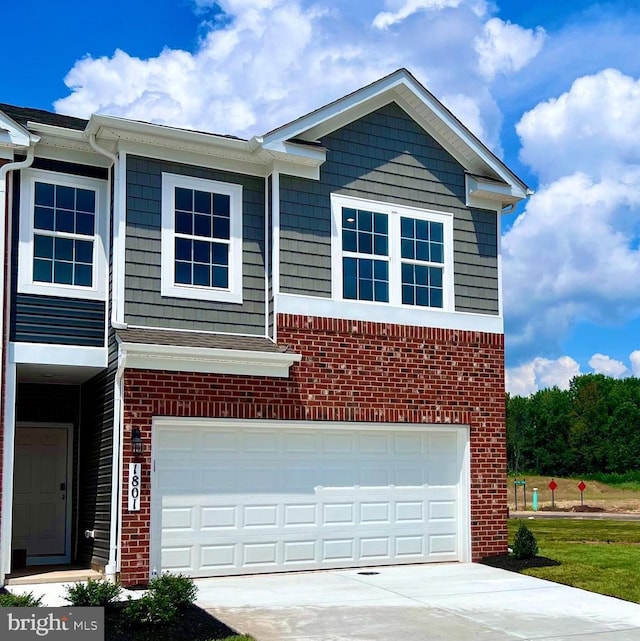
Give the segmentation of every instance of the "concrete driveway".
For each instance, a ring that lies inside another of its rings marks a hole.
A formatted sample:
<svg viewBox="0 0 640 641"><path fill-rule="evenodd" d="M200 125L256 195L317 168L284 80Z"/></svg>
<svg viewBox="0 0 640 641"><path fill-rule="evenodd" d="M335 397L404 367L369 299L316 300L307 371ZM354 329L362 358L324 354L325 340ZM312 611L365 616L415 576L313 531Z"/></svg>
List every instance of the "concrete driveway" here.
<svg viewBox="0 0 640 641"><path fill-rule="evenodd" d="M362 574L367 570L346 570L264 575L196 580L199 590L197 604L240 632L254 635L258 641L488 641L526 640L551 641L640 641L640 605L481 565L452 563L375 568L370 575Z"/></svg>

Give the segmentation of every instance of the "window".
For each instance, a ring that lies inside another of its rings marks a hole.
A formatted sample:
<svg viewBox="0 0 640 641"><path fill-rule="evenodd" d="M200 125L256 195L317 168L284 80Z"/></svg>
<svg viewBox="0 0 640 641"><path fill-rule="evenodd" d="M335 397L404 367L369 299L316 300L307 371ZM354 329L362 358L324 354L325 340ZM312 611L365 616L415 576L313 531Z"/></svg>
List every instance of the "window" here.
<svg viewBox="0 0 640 641"><path fill-rule="evenodd" d="M24 170L22 178L20 224L19 271L19 292L33 293L92 299L104 299L106 294L106 187L104 181L88 178L35 170Z"/></svg>
<svg viewBox="0 0 640 641"><path fill-rule="evenodd" d="M445 213L427 211L333 195L332 203L334 225L333 244L333 274L334 296L338 299L436 309L451 309L452 236L452 215Z"/></svg>
<svg viewBox="0 0 640 641"><path fill-rule="evenodd" d="M169 296L242 303L242 186L234 184L164 173L162 180L162 296Z"/></svg>

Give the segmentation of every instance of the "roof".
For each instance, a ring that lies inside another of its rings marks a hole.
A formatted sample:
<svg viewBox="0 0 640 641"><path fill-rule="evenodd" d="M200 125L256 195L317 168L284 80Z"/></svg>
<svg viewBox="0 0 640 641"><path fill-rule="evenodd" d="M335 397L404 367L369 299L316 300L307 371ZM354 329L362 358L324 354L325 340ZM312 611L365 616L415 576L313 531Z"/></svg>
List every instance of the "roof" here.
<svg viewBox="0 0 640 641"><path fill-rule="evenodd" d="M135 328L137 329L117 329L117 335L122 342L135 344L164 345L178 347L188 347L216 349L226 349L270 353L284 353L288 351L287 346L279 346L266 337L223 334L211 334L207 333Z"/></svg>
<svg viewBox="0 0 640 641"><path fill-rule="evenodd" d="M448 109L406 69L402 68L378 80L265 134L262 141L266 148L277 147L285 141L298 140L315 141L343 126L393 101L406 111L412 118L454 157L468 172L508 184L514 188L516 200L523 198L530 193L528 186L513 172Z"/></svg>
<svg viewBox="0 0 640 641"><path fill-rule="evenodd" d="M65 128L83 131L86 127L88 120L64 115L57 114L44 110L11 105L4 103L0 103L0 110L16 122L26 127L28 122L35 122Z"/></svg>

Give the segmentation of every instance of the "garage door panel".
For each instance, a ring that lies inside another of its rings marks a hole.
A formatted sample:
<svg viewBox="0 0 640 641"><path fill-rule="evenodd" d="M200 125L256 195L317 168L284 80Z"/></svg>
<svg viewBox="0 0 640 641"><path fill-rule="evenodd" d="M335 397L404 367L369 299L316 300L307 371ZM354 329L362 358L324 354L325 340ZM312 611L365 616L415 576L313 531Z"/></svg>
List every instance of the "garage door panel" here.
<svg viewBox="0 0 640 641"><path fill-rule="evenodd" d="M179 571L192 576L210 576L293 569L308 569L460 559L459 528L462 460L456 431L436 435L424 428L403 431L291 428L284 422L282 428L211 427L200 424L196 427L163 425L154 431L154 472L152 478L152 505L153 515L152 554L163 570Z"/></svg>

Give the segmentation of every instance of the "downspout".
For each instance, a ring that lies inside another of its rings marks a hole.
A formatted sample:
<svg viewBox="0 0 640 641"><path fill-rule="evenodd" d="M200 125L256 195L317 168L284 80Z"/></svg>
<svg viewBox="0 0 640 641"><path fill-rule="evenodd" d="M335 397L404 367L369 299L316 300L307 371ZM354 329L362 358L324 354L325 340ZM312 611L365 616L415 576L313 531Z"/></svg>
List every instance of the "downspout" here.
<svg viewBox="0 0 640 641"><path fill-rule="evenodd" d="M120 472L122 468L122 453L121 449L123 425L123 413L122 392L123 378L126 365L126 354L122 353L118 344L118 365L114 382L113 438L112 459L111 504L109 556L105 570L105 578L112 582L116 582L119 563L120 547L119 542L121 493ZM117 263L117 253L116 248L121 241L119 231L112 227L111 241L112 245L111 250L112 290L110 324L113 329L122 329L127 326L117 322L117 281L120 267ZM95 139L95 135L91 134L88 139L90 146L98 153L110 159L113 164L113 199L111 195L111 172L108 177L108 192L113 205L114 213L112 218L116 219L115 208L120 188L118 166L118 156L98 145Z"/></svg>
<svg viewBox="0 0 640 641"><path fill-rule="evenodd" d="M35 152L35 146L41 139L37 136L31 135L29 148L27 148L25 160L6 163L0 167L0 287L2 287L3 301L0 313L0 391L5 383L4 377L6 356L5 349L5 317L8 317L10 310L10 282L5 271L5 256L7 245L6 239L11 233L11 211L7 217L7 182L9 173L30 167L33 163ZM3 443L3 470L2 487L4 496L12 497L13 491L13 474L15 431L15 423L7 430L6 395L2 402L1 414L4 438ZM8 508L14 503L12 499L2 502L1 528L0 535L1 548L0 563L0 585L4 585L5 574L10 570L10 562L12 531L12 510ZM8 259L7 264L12 264Z"/></svg>

